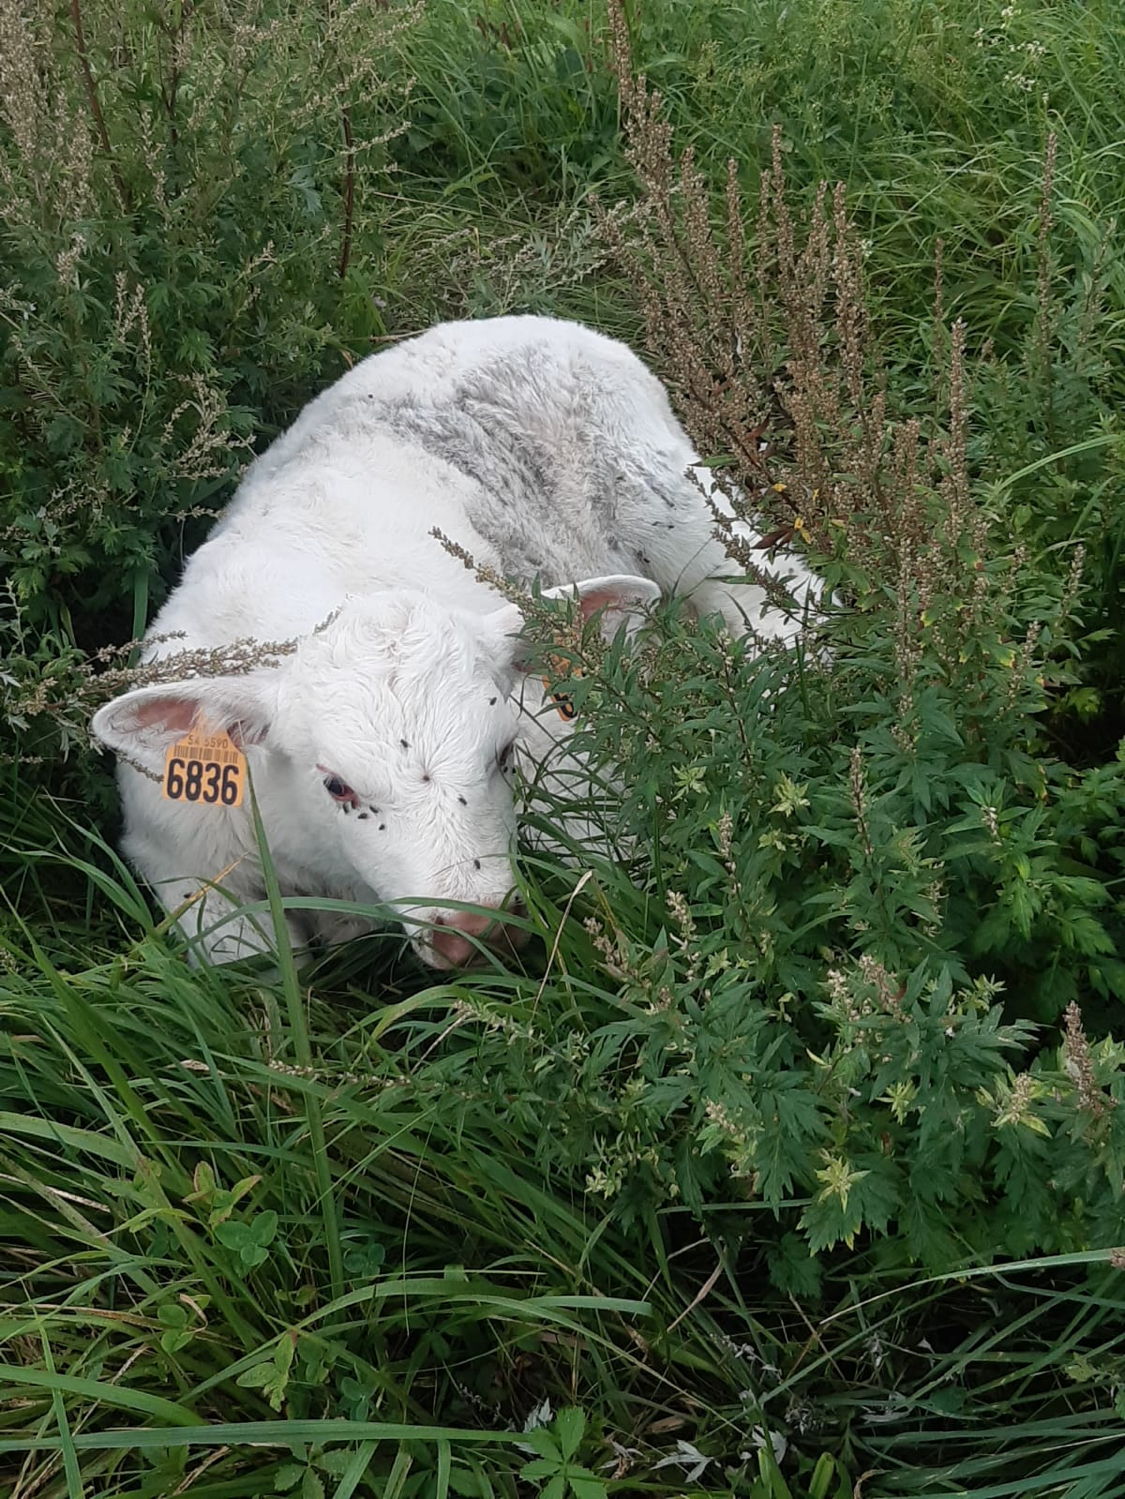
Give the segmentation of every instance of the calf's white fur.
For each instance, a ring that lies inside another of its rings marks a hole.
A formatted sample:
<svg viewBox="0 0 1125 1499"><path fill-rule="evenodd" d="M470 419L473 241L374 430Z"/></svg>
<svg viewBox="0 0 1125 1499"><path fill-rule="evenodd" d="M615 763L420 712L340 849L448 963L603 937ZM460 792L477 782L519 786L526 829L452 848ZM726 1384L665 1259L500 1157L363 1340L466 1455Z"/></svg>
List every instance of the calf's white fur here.
<svg viewBox="0 0 1125 1499"><path fill-rule="evenodd" d="M314 401L249 469L228 509L190 561L150 633L183 638L149 644L144 659L244 639L301 641L279 666L228 677L201 677L127 692L94 715L93 733L122 756L119 775L126 825L124 849L193 942L194 954L218 963L268 949L272 939L212 887L218 883L239 902L261 897L263 884L249 809L169 802L139 764L159 776L167 747L195 722L227 730L246 754L282 893L396 904L421 958L442 969L471 959L478 938L503 946L516 815L506 771L514 744L538 754L562 724L519 668L520 614L447 553L430 534L435 526L500 574L578 599L612 631L664 591L689 595L700 612L719 611L734 631L792 638L801 622L767 606L760 588L715 581L732 571L690 470L696 459L659 383L626 347L579 325L537 316L444 324L360 363ZM813 579L792 557L781 569L807 598ZM350 934L356 924L311 918L329 940ZM485 907L496 919L444 907L449 900ZM299 944L310 934L295 917L289 935Z"/></svg>

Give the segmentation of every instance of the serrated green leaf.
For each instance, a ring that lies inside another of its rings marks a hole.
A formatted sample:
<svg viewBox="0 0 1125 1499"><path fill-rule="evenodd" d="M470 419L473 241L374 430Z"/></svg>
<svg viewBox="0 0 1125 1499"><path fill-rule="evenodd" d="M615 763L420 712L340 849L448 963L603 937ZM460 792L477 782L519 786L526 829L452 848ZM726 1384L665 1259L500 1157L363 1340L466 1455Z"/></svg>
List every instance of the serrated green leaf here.
<svg viewBox="0 0 1125 1499"><path fill-rule="evenodd" d="M534 1459L524 1465L521 1469L521 1477L530 1480L550 1477L558 1472L560 1458L543 1457Z"/></svg>
<svg viewBox="0 0 1125 1499"><path fill-rule="evenodd" d="M553 1425L563 1457L569 1459L578 1451L586 1426L586 1415L579 1407L568 1407L558 1412Z"/></svg>
<svg viewBox="0 0 1125 1499"><path fill-rule="evenodd" d="M608 1492L605 1482L587 1470L572 1470L567 1474L574 1499L605 1499Z"/></svg>

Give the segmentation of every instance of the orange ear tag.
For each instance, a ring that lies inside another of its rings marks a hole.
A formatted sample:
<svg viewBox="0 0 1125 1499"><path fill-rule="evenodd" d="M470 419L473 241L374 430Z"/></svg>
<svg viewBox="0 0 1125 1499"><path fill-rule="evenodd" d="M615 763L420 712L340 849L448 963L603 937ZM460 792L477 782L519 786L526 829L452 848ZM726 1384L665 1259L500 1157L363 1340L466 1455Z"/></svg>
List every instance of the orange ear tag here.
<svg viewBox="0 0 1125 1499"><path fill-rule="evenodd" d="M246 770L246 757L225 731L209 732L204 725L197 725L168 747L163 778L163 795L166 800L232 808L242 805Z"/></svg>

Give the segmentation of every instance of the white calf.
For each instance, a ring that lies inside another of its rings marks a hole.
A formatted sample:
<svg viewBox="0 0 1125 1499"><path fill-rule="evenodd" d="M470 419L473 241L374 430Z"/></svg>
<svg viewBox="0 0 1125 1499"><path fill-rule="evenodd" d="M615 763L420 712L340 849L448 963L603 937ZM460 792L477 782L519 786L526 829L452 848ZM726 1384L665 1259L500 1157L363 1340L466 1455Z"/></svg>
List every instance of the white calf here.
<svg viewBox="0 0 1125 1499"><path fill-rule="evenodd" d="M124 757L119 774L126 821L125 851L211 962L269 949L270 939L210 886L216 882L241 902L261 898L263 884L249 808L169 801L150 773L163 774L166 749L195 724L226 731L245 754L283 894L396 904L421 958L441 969L471 960L479 937L501 948L514 937L502 920L513 885L511 857L516 815L506 773L521 727L521 700L543 701L519 669L520 615L432 539L436 526L499 574L579 598L585 614L600 609L610 631L665 591L690 595L701 612L719 611L734 629L790 638L800 622L770 608L759 588L713 581L735 569L713 537L711 516L687 470L696 459L659 383L627 348L582 326L534 316L446 324L363 361L317 398L247 472L231 504L189 564L151 631L183 638L149 645L145 659L244 639L301 641L279 666L228 677L202 677L129 691L96 713L92 732ZM452 900L496 911L496 919L443 909ZM807 593L811 577L789 557L784 570ZM355 927L320 920L316 929L331 939ZM299 943L309 936L294 919L290 936Z"/></svg>

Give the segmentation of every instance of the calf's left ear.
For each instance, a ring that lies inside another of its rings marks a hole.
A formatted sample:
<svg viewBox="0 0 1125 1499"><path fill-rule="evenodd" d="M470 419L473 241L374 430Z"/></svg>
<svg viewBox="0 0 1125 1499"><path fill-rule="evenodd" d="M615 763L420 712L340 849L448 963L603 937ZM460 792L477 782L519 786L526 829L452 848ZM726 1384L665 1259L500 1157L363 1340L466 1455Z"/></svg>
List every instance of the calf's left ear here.
<svg viewBox="0 0 1125 1499"><path fill-rule="evenodd" d="M596 616L605 639L613 639L622 628L630 635L640 627L648 611L661 597L660 587L651 580L635 576L615 575L590 579L542 590L543 599L567 599L575 601L584 622ZM510 603L488 617L499 636L518 639L525 626L524 614L517 605Z"/></svg>
<svg viewBox="0 0 1125 1499"><path fill-rule="evenodd" d="M225 731L239 748L264 741L268 736L277 694L275 679L262 674L240 677L201 679L135 689L124 694L99 709L91 721L91 731L102 744L154 772L162 770L166 747L191 730Z"/></svg>

